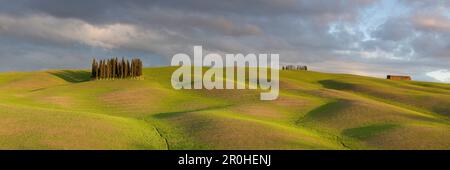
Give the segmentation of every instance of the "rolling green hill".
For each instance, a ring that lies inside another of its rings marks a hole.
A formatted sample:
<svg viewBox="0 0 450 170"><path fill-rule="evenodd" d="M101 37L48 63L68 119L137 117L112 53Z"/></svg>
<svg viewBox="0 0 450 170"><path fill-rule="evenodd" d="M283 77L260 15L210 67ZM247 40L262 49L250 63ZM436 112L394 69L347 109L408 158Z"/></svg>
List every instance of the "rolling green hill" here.
<svg viewBox="0 0 450 170"><path fill-rule="evenodd" d="M144 68L144 80L112 80L90 81L89 72L72 70L58 70L35 72L0 73L0 149L450 149L450 85L434 83L409 81L394 81L360 76L341 74L331 74L307 71L280 71L280 97L274 101L259 101L260 92L253 90L173 90L170 84L170 78L175 67Z"/></svg>

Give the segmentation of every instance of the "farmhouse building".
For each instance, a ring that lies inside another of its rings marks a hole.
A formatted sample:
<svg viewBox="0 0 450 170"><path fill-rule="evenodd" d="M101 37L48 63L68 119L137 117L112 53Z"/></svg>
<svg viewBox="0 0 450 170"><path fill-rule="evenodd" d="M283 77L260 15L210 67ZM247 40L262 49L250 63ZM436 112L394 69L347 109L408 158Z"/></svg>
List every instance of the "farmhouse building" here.
<svg viewBox="0 0 450 170"><path fill-rule="evenodd" d="M406 76L392 75L387 75L387 79L394 80L411 80L411 77L410 76Z"/></svg>

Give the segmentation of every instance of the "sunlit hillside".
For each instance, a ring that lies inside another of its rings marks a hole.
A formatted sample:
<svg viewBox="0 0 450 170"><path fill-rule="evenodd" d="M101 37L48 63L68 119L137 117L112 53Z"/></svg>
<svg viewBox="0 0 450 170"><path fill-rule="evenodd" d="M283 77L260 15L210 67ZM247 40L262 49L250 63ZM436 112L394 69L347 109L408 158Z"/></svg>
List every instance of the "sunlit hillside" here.
<svg viewBox="0 0 450 170"><path fill-rule="evenodd" d="M34 72L0 73L0 149L450 149L450 85L444 84L409 81L396 81L352 75L323 73L308 71L280 71L280 78L281 89L279 99L272 101L259 101L260 92L253 90L174 90L170 84L170 78L175 67L144 68L144 78L140 80L90 80L90 73L86 71L58 70Z"/></svg>

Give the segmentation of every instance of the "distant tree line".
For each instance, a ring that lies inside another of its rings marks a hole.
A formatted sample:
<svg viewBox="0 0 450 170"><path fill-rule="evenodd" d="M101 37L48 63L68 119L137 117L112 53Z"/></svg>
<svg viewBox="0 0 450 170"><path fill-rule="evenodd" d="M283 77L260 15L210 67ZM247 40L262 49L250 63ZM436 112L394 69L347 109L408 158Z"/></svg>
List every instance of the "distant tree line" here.
<svg viewBox="0 0 450 170"><path fill-rule="evenodd" d="M91 78L94 79L124 79L137 78L141 76L142 76L142 72L143 66L142 61L139 59L133 59L130 61L123 58L120 60L116 58L111 58L113 59L104 59L99 61L98 63L96 59L93 59L92 66Z"/></svg>
<svg viewBox="0 0 450 170"><path fill-rule="evenodd" d="M308 70L307 66L295 65L285 65L287 66L282 66L282 70L303 70L307 71Z"/></svg>

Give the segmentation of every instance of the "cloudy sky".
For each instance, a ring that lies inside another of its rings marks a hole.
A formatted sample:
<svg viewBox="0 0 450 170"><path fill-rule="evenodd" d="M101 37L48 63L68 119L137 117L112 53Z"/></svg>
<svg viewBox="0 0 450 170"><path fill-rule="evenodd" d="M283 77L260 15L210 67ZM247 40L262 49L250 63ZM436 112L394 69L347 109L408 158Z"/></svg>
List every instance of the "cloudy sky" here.
<svg viewBox="0 0 450 170"><path fill-rule="evenodd" d="M128 56L141 56L146 66L167 66L175 53L191 53L193 45L202 45L205 51L223 53L280 53L280 62L286 64L305 64L314 70L330 72L347 73L383 77L387 74L412 75L415 80L442 82L450 82L450 1L438 0L268 0L139 0L132 1L114 0L95 0L85 1L63 0L0 0L0 71L20 71L67 68L89 68L91 57Z"/></svg>

